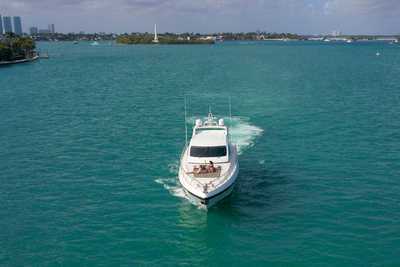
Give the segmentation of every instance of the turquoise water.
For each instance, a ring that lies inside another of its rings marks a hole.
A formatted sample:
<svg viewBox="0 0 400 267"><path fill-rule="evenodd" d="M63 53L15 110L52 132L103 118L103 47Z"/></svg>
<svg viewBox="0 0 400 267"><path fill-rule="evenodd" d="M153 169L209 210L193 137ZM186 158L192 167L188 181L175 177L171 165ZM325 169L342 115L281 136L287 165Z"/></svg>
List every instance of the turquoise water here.
<svg viewBox="0 0 400 267"><path fill-rule="evenodd" d="M335 44L298 42L276 43L237 42L211 46L117 46L104 43L95 47L85 43L39 43L39 49L49 52L52 59L0 68L0 171L0 266L343 266L400 266L400 132L400 82L400 46L378 43ZM240 174L233 195L225 201L207 211L191 204L184 198L177 180L178 159L184 144L183 94L191 95L190 119L197 114L206 115L209 102L217 114L227 114L226 96L232 95L233 111L232 135L240 147Z"/></svg>

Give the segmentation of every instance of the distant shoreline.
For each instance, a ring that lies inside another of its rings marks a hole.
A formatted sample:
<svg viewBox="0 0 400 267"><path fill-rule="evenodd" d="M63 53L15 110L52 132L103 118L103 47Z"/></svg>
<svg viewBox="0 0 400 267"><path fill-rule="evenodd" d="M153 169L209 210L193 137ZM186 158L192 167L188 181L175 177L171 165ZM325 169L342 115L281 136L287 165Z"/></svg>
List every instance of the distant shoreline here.
<svg viewBox="0 0 400 267"><path fill-rule="evenodd" d="M39 56L37 55L31 58L27 58L18 60L6 61L0 61L0 66L3 66L17 64L31 62L36 60L39 59Z"/></svg>
<svg viewBox="0 0 400 267"><path fill-rule="evenodd" d="M153 36L149 34L145 34L143 35L124 35L116 37L116 43L120 44L135 45L133 44L154 45L195 45L193 44L207 45L214 44L216 40L214 38L194 37L188 37L190 36L184 38L180 36L174 35L165 35L161 36L155 41Z"/></svg>
<svg viewBox="0 0 400 267"><path fill-rule="evenodd" d="M30 36L37 41L115 41L121 44L212 44L221 41L284 41L303 40L314 41L323 40L338 41L342 40L361 41L393 41L400 42L400 35L303 35L288 33L273 33L259 32L237 33L212 33L208 34L192 33L164 33L158 34L158 42L154 42L154 35L151 33L143 33L137 32L135 33L116 34L98 33L80 33L82 34L73 33L65 34L61 33L47 34L38 34Z"/></svg>

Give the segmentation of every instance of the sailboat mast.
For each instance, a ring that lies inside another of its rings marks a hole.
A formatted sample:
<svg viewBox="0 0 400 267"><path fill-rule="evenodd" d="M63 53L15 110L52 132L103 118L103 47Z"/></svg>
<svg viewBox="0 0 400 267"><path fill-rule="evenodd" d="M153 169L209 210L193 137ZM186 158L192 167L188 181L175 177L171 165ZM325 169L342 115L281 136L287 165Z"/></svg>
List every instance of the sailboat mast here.
<svg viewBox="0 0 400 267"><path fill-rule="evenodd" d="M231 96L229 96L229 111L230 121L232 121L232 115L231 100Z"/></svg>

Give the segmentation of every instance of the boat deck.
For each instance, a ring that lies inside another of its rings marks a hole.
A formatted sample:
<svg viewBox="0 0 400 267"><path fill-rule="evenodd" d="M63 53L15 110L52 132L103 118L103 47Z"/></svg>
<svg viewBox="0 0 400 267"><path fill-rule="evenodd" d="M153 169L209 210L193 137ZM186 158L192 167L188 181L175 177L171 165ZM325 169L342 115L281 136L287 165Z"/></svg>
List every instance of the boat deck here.
<svg viewBox="0 0 400 267"><path fill-rule="evenodd" d="M219 167L216 167L214 172L194 172L192 173L195 178L216 178L220 177L221 171L221 166L217 166Z"/></svg>

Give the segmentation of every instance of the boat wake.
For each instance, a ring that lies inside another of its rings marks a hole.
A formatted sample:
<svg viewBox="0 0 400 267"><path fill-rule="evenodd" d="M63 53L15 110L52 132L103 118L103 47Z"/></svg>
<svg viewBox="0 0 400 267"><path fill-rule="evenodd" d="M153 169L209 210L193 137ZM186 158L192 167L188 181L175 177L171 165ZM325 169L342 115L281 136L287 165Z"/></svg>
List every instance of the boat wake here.
<svg viewBox="0 0 400 267"><path fill-rule="evenodd" d="M171 195L182 198L186 198L186 196L181 185L180 185L179 181L177 177L179 168L179 161L177 161L173 163L168 165L169 173L174 177L164 178L159 178L155 180L155 182L162 185L165 189L169 191Z"/></svg>
<svg viewBox="0 0 400 267"><path fill-rule="evenodd" d="M253 146L255 141L257 137L261 136L264 130L254 125L250 124L248 118L240 117L233 117L231 121L229 117L224 118L226 124L229 126L232 142L237 145L238 150L238 154L241 155L245 151ZM168 169L171 176L163 178L157 178L155 182L162 185L170 194L176 197L184 198L191 201L191 199L187 197L180 183L178 178L179 164L179 160L168 165ZM187 122L193 124L197 117L188 118Z"/></svg>
<svg viewBox="0 0 400 267"><path fill-rule="evenodd" d="M233 117L231 122L229 118L225 118L225 120L230 129L231 138L233 143L237 145L238 151L239 156L247 149L251 148L254 144L255 139L262 135L264 130L256 126L249 123L247 118L239 117Z"/></svg>
<svg viewBox="0 0 400 267"><path fill-rule="evenodd" d="M197 203L195 202L190 198L186 195L183 188L179 182L178 175L176 172L174 177L164 178L159 178L155 180L155 182L162 185L172 196L185 199L196 206L197 206ZM175 165L178 167L178 164ZM203 208L201 207L199 206L199 208Z"/></svg>
<svg viewBox="0 0 400 267"><path fill-rule="evenodd" d="M176 196L174 197L186 198L185 194L182 187L180 185L178 181L177 177L173 177L169 178L159 178L155 180L155 182L162 185L165 189L169 191L171 195Z"/></svg>

